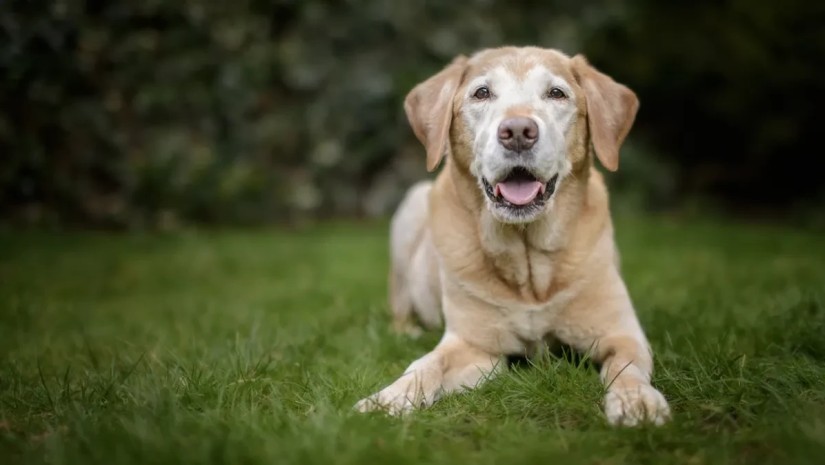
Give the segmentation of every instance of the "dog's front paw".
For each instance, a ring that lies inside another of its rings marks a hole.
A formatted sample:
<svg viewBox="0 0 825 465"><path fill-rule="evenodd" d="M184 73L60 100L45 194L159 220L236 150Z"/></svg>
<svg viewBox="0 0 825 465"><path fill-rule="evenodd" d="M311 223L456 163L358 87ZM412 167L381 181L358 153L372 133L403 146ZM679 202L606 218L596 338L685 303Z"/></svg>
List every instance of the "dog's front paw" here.
<svg viewBox="0 0 825 465"><path fill-rule="evenodd" d="M374 411L383 411L394 416L400 416L417 408L424 407L428 404L420 393L416 394L414 390L399 389L394 386L390 386L380 391L355 403L354 409L362 413Z"/></svg>
<svg viewBox="0 0 825 465"><path fill-rule="evenodd" d="M647 422L662 426L670 417L670 409L666 400L660 392L650 385L643 384L632 388L613 388L608 391L604 401L604 409L608 420L612 425L633 426Z"/></svg>

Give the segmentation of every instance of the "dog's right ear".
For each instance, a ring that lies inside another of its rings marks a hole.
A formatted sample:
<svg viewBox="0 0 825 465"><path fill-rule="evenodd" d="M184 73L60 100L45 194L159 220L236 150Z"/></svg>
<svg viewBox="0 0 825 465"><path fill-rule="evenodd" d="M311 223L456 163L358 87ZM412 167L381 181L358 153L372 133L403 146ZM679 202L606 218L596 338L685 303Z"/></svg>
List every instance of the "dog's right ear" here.
<svg viewBox="0 0 825 465"><path fill-rule="evenodd" d="M449 134L452 115L452 101L459 86L466 66L467 58L460 54L444 69L412 89L406 97L404 107L408 120L416 136L426 149L428 171L434 171L443 157L450 153Z"/></svg>

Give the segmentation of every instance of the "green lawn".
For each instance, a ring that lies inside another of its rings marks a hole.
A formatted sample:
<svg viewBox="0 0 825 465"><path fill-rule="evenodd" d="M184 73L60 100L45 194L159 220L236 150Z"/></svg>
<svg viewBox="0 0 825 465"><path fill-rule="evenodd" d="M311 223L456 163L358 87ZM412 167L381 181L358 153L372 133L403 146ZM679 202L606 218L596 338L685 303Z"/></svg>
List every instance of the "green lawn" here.
<svg viewBox="0 0 825 465"><path fill-rule="evenodd" d="M296 231L274 230L187 232L163 235L0 233L0 463L145 464L149 463L306 464L354 463L529 464L823 463L825 452L825 235L772 227L625 218L617 223L625 277L656 355L654 382L671 402L675 420L664 428L614 429L607 425L600 411L602 391L595 369L570 357L546 356L530 364L521 364L477 391L440 400L433 408L401 419L351 413L351 404L393 380L409 362L431 348L440 336L434 333L414 341L391 334L385 295L387 225L336 224Z"/></svg>

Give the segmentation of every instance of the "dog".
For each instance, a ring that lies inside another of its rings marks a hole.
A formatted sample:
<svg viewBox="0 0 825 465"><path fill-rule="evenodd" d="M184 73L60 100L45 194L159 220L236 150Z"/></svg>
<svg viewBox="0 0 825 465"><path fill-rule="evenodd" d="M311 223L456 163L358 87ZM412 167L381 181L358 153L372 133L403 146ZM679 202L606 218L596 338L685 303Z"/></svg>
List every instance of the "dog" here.
<svg viewBox="0 0 825 465"><path fill-rule="evenodd" d="M640 103L633 91L592 67L582 55L571 57L557 50L529 47L504 47L455 58L447 67L412 89L403 104L411 127L426 150L427 169L433 172L445 158L445 165L433 182L422 182L410 188L391 221L390 301L396 331L415 334L423 328L445 327L443 337L432 351L412 363L397 381L355 404L358 411L383 410L394 415L429 406L445 394L473 388L502 370L508 355L534 355L549 343L562 343L589 355L598 365L605 388L604 411L609 424L631 426L643 423L663 424L671 415L665 397L651 385L652 355L620 273L606 187L601 174L594 167L596 157L609 172L618 169L620 148L632 125Z"/></svg>

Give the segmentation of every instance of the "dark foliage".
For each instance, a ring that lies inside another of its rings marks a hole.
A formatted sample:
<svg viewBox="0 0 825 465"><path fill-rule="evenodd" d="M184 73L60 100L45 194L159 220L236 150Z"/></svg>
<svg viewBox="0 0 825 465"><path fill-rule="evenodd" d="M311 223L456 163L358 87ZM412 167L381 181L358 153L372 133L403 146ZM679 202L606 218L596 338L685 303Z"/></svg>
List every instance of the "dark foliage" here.
<svg viewBox="0 0 825 465"><path fill-rule="evenodd" d="M613 1L582 2L563 0L545 2L480 0L452 2L238 0L230 3L205 0L161 1L7 1L0 3L0 206L6 219L37 223L151 227L173 225L179 221L261 222L331 214L383 214L397 202L405 186L424 174L421 152L405 122L400 104L406 91L458 54L505 43L549 45L573 53L584 50L593 62L637 90L643 103L634 141L649 141L661 159L675 166L669 193L708 193L738 202L774 201L781 205L822 192L817 178L824 161L805 145L816 136L825 51L822 8L815 2L678 2L633 1L626 6ZM629 181L658 196L647 171L628 161Z"/></svg>
<svg viewBox="0 0 825 465"><path fill-rule="evenodd" d="M825 101L825 3L802 0L776 2L743 0L712 2L636 0L626 17L605 25L591 36L585 47L596 60L620 79L631 84L642 97L643 107L636 129L678 167L676 173L681 193L700 193L723 199L732 205L773 208L787 206L797 201L821 199L825 164L821 144L814 144L821 132L819 115Z"/></svg>

